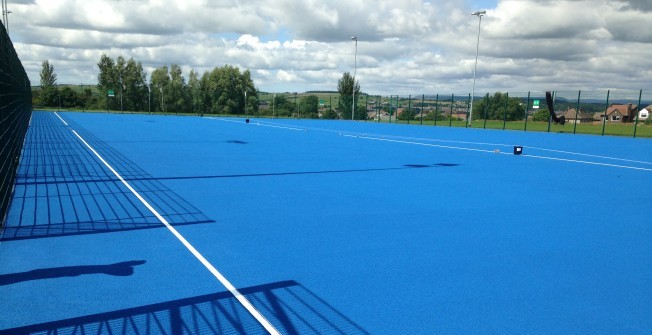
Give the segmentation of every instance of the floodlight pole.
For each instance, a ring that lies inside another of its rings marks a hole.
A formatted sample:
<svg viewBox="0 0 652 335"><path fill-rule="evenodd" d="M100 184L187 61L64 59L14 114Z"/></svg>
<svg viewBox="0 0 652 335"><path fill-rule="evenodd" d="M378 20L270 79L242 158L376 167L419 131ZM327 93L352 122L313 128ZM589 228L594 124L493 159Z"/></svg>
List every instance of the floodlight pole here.
<svg viewBox="0 0 652 335"><path fill-rule="evenodd" d="M3 20L7 34L9 34L9 30L8 17L12 12L8 10L7 0L2 0L2 8Z"/></svg>
<svg viewBox="0 0 652 335"><path fill-rule="evenodd" d="M355 110L355 80L357 69L357 44L358 40L356 35L350 38L355 42L354 64L354 73L353 77L352 94L353 99L352 104L352 120L354 120Z"/></svg>
<svg viewBox="0 0 652 335"><path fill-rule="evenodd" d="M475 87L477 67L478 56L479 50L480 34L482 15L486 15L486 11L477 11L470 14L479 17L478 31L476 49L476 53L474 69L473 74L473 82L471 98L470 108L468 120L468 125L471 126L472 120L473 104Z"/></svg>

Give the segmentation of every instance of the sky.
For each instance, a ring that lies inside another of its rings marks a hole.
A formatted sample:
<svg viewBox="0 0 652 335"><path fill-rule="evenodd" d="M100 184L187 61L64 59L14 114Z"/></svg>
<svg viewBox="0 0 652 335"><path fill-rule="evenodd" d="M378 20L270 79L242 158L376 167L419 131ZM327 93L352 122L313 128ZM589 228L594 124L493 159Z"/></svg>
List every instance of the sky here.
<svg viewBox="0 0 652 335"><path fill-rule="evenodd" d="M187 80L190 69L203 73L219 66L231 65L250 70L257 89L267 92L301 92L319 90L334 91L344 72L355 73L363 92L371 94L467 94L472 91L478 31L480 25L475 92L582 91L627 90L652 92L652 1L647 0L331 0L8 0L10 37L33 85L39 85L42 61L47 60L53 65L60 84L97 84L97 64L102 54L140 61L148 75L156 68L174 63L181 66ZM477 10L487 11L481 21L470 13Z"/></svg>

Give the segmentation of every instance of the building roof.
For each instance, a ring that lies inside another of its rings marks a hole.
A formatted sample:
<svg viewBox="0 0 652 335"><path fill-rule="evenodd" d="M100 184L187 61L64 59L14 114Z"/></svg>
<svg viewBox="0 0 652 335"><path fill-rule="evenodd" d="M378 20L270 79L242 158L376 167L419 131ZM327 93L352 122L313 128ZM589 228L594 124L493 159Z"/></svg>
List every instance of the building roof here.
<svg viewBox="0 0 652 335"><path fill-rule="evenodd" d="M631 104L615 104L610 106L607 110L606 115L608 116L614 113L616 113L625 116L633 115L633 114L636 110L638 106L630 103Z"/></svg>
<svg viewBox="0 0 652 335"><path fill-rule="evenodd" d="M593 119L593 115L589 114L585 112L580 109L579 114L578 112L576 117L576 109L574 108L570 108L565 112L558 115L559 116L564 116L566 120L574 120L577 116L577 119Z"/></svg>

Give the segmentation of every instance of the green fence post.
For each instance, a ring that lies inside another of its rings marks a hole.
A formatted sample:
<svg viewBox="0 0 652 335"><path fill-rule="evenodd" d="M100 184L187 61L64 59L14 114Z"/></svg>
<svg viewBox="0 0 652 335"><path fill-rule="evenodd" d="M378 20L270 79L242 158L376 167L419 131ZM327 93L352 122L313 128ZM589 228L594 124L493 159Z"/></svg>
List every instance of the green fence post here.
<svg viewBox="0 0 652 335"><path fill-rule="evenodd" d="M606 121L607 117L607 113L609 105L610 90L608 90L607 95L606 103L605 107L605 111L603 117L603 121L602 136L604 136L605 132Z"/></svg>
<svg viewBox="0 0 652 335"><path fill-rule="evenodd" d="M393 109L392 101L393 97L391 94L389 97L389 121L390 125L392 123Z"/></svg>
<svg viewBox="0 0 652 335"><path fill-rule="evenodd" d="M454 99L454 94L453 92L451 99L450 113L449 118L449 127L452 127L452 117L453 113Z"/></svg>
<svg viewBox="0 0 652 335"><path fill-rule="evenodd" d="M578 92L578 97L577 101L575 118L574 129L573 134L576 134L576 130L578 117L580 107L581 91L580 89Z"/></svg>
<svg viewBox="0 0 652 335"><path fill-rule="evenodd" d="M551 114L548 118L548 125L547 132L549 133L551 128L552 114L552 113L555 113L554 108L555 92L553 91L552 93L551 91L553 103L552 109L553 107L553 111L549 111Z"/></svg>
<svg viewBox="0 0 652 335"><path fill-rule="evenodd" d="M437 124L438 115L439 103L439 98L437 93L436 98L435 110L434 119L434 126L438 125Z"/></svg>
<svg viewBox="0 0 652 335"><path fill-rule="evenodd" d="M424 109L425 99L425 94L422 94L422 102L420 112L420 125L423 125L423 112L425 108Z"/></svg>
<svg viewBox="0 0 652 335"><path fill-rule="evenodd" d="M407 112L408 110L411 114L411 95L409 95L408 102L408 107ZM410 118L408 113L407 124L410 124Z"/></svg>
<svg viewBox="0 0 652 335"><path fill-rule="evenodd" d="M642 90L642 88L639 93L639 97L637 109L636 111L635 124L633 137L636 138L636 134L639 118L639 112L641 109Z"/></svg>
<svg viewBox="0 0 652 335"><path fill-rule="evenodd" d="M489 93L487 93L485 97L484 115L484 122L483 129L486 129L487 119L487 113L489 98Z"/></svg>
<svg viewBox="0 0 652 335"><path fill-rule="evenodd" d="M398 109L400 108L399 95L396 95L396 108L394 118L394 123L397 124L398 124Z"/></svg>
<svg viewBox="0 0 652 335"><path fill-rule="evenodd" d="M367 93L365 103L365 109L364 116L365 114L364 120L366 123L368 116L368 102L369 96Z"/></svg>
<svg viewBox="0 0 652 335"><path fill-rule="evenodd" d="M470 92L468 98L467 103L466 113L465 128L468 128L469 126L470 109L471 99L471 95Z"/></svg>
<svg viewBox="0 0 652 335"><path fill-rule="evenodd" d="M504 108L504 117L503 130L507 129L506 128L507 115L508 105L509 98L509 94L507 91L506 96Z"/></svg>
<svg viewBox="0 0 652 335"><path fill-rule="evenodd" d="M524 131L527 131L528 113L529 111L529 106L531 95L530 91L528 91L528 95L526 107L525 120Z"/></svg>
<svg viewBox="0 0 652 335"><path fill-rule="evenodd" d="M295 92L295 101L296 111L295 118L299 119L299 107L297 97L298 99L298 95Z"/></svg>

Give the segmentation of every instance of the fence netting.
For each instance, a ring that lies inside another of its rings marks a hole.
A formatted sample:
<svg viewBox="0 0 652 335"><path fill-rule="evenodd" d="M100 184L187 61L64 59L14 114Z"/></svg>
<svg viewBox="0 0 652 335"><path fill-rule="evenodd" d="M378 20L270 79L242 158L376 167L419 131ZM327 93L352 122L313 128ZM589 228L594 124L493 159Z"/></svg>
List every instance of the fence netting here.
<svg viewBox="0 0 652 335"><path fill-rule="evenodd" d="M3 227L13 190L16 174L25 137L31 116L32 110L31 85L24 68L17 54L4 26L0 23L0 220L0 228Z"/></svg>

